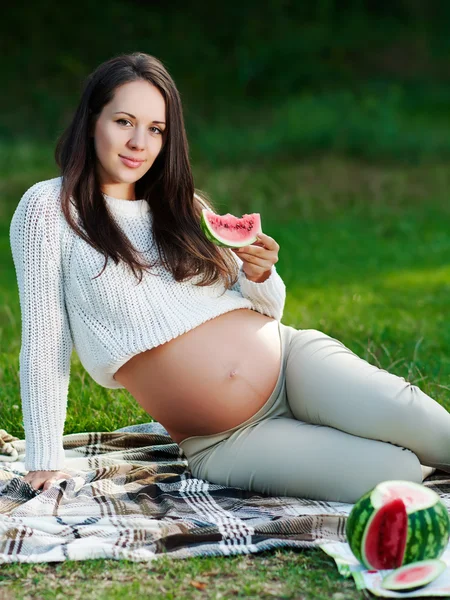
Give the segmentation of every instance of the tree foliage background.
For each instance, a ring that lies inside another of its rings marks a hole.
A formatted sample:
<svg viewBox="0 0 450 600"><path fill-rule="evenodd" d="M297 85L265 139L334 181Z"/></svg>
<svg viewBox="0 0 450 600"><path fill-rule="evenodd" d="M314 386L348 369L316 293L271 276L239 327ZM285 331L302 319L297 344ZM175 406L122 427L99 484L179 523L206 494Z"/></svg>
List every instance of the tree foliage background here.
<svg viewBox="0 0 450 600"><path fill-rule="evenodd" d="M85 76L103 61L122 52L145 51L161 59L175 80L181 94L194 155L206 160L242 160L275 155L294 156L327 151L347 153L373 159L424 160L450 154L449 117L450 85L450 3L440 0L318 0L312 3L295 0L228 0L222 3L149 0L116 0L98 4L85 0L65 4L48 0L35 3L28 0L7 4L0 22L0 49L3 60L3 93L0 98L0 141L36 139L52 143L68 122L79 96Z"/></svg>

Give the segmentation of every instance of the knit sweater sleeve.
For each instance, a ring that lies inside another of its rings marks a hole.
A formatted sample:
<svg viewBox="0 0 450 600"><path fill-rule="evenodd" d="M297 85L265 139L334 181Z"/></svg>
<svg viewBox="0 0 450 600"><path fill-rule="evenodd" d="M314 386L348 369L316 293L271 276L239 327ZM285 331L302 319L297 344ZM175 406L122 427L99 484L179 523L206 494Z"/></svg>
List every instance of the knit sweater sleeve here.
<svg viewBox="0 0 450 600"><path fill-rule="evenodd" d="M13 215L10 227L10 242L18 285L22 325L19 361L20 371L20 388L26 444L25 463L26 470L61 470L64 466L64 452L62 440L65 422L70 371L70 362L73 345L65 304L60 256L60 238L56 224L57 216L54 199L46 194L45 189L36 184L23 195Z"/></svg>
<svg viewBox="0 0 450 600"><path fill-rule="evenodd" d="M283 314L286 297L286 287L274 264L272 267L270 276L263 283L256 283L248 279L243 270L243 261L234 253L232 253L238 263L239 269L238 280L231 289L239 292L242 296L251 300L256 310L261 313L274 318L280 322Z"/></svg>

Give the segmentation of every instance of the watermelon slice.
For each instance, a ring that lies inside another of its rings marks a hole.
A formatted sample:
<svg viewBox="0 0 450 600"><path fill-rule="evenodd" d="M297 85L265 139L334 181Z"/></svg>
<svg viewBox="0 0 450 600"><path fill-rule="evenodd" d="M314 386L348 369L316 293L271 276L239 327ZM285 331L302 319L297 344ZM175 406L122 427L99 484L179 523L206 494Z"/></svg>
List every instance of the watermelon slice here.
<svg viewBox="0 0 450 600"><path fill-rule="evenodd" d="M436 492L420 484L405 480L391 480L382 482L358 500L349 515L346 525L347 540L355 557L369 569L394 569L413 562L429 559L438 559L446 548L449 538L450 519L446 508Z"/></svg>
<svg viewBox="0 0 450 600"><path fill-rule="evenodd" d="M256 235L262 232L261 227L260 213L246 214L239 218L228 213L224 215L218 215L207 209L203 209L201 219L201 227L206 236L210 241L219 246L233 248L243 247L251 244L257 241Z"/></svg>
<svg viewBox="0 0 450 600"><path fill-rule="evenodd" d="M412 591L425 586L433 581L446 570L447 566L442 560L430 559L411 563L393 571L386 576L382 581L381 586L385 589L396 591Z"/></svg>

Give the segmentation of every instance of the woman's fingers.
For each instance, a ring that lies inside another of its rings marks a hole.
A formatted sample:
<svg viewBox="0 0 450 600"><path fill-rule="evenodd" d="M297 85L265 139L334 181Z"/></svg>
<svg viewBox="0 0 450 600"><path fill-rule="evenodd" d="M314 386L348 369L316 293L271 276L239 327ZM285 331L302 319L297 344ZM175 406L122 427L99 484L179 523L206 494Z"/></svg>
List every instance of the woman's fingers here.
<svg viewBox="0 0 450 600"><path fill-rule="evenodd" d="M44 492L51 487L55 482L59 480L70 479L71 475L65 472L61 471L34 471L29 473L23 478L33 489L38 490L42 488Z"/></svg>

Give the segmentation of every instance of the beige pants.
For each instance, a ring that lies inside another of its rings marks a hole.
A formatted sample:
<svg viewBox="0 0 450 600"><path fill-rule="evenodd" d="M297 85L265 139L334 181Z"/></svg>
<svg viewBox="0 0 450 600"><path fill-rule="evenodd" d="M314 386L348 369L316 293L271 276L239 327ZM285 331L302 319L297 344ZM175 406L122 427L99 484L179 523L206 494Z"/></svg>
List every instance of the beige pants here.
<svg viewBox="0 0 450 600"><path fill-rule="evenodd" d="M268 494L353 503L378 483L385 480L402 479L420 483L438 467L450 474L450 414L443 406L405 379L368 363L337 340L316 329L299 330L279 323L282 351L282 363L276 387L265 405L252 417L240 425L218 434L190 437L180 442L193 476L220 484Z"/></svg>

